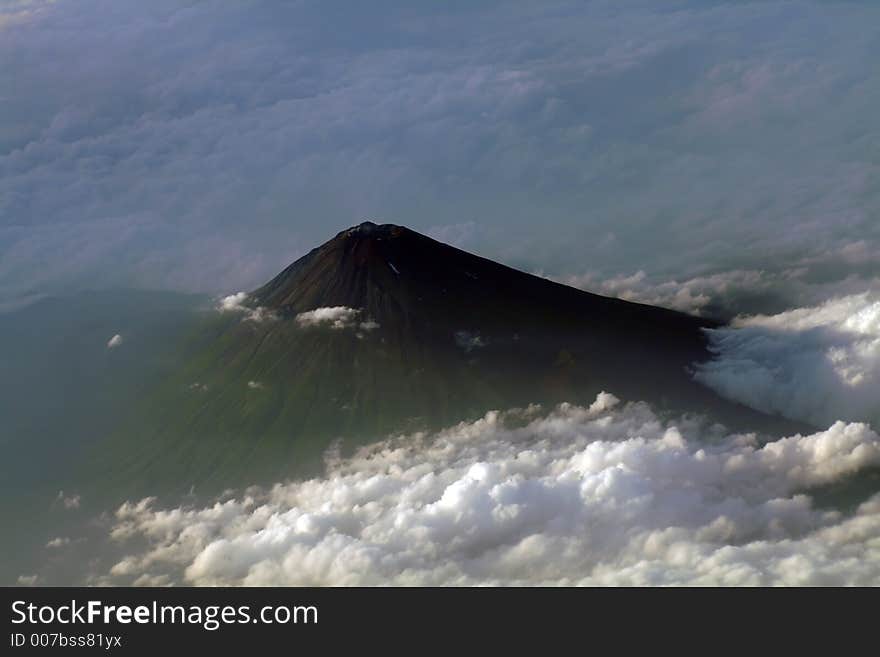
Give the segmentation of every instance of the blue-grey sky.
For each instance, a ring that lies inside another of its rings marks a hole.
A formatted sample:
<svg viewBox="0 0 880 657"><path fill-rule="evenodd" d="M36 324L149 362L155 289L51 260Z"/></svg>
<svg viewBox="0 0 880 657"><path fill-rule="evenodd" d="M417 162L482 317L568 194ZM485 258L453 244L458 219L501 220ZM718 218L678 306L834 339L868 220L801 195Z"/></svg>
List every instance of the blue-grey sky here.
<svg viewBox="0 0 880 657"><path fill-rule="evenodd" d="M689 309L690 299L740 288L860 288L874 282L880 219L880 6L873 2L628 0L440 3L310 1L0 0L0 297L112 285L220 292L250 288L340 229L368 218L404 224L517 266L612 292L635 286L634 296Z"/></svg>

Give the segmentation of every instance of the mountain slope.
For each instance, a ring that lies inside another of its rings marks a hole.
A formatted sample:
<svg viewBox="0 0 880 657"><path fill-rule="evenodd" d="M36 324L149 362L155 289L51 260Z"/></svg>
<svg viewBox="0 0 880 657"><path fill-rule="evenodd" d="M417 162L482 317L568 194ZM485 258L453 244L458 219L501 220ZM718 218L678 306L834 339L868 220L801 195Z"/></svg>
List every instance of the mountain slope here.
<svg viewBox="0 0 880 657"><path fill-rule="evenodd" d="M176 371L173 346L197 315L196 308L210 302L207 298L183 294L122 289L84 292L66 297L48 297L12 312L0 313L0 446L4 455L0 462L0 526L11 529L4 534L0 585L14 585L19 574L33 572L35 558L46 560L46 541L79 530L90 511L96 516L106 510L99 496L82 495L84 481L101 482L113 465L91 475L81 458L107 446L101 439L123 420L133 405ZM67 508L57 496L62 489L68 498L77 500L77 509ZM107 348L108 339L119 332L125 339L119 348Z"/></svg>
<svg viewBox="0 0 880 657"><path fill-rule="evenodd" d="M177 372L145 404L119 436L116 447L130 464L117 472L124 483L185 489L194 484L204 490L268 481L314 471L327 447L338 441L343 449L387 436L388 432L432 428L480 415L488 410L532 403L588 402L603 389L627 400L647 400L667 409L710 412L734 427L757 429L782 424L723 400L690 379L688 366L708 357L703 329L714 323L671 311L599 296L533 276L440 243L403 227L368 223L345 231L300 259L253 293L224 300L228 311L209 318L191 342Z"/></svg>

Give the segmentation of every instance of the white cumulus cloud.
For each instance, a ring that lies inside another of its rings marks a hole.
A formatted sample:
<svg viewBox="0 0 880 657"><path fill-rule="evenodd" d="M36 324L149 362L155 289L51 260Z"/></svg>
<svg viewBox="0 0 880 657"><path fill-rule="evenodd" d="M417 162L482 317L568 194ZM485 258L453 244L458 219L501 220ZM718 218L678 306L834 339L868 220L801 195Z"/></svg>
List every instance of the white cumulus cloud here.
<svg viewBox="0 0 880 657"><path fill-rule="evenodd" d="M330 464L324 477L249 492L202 507L159 508L152 498L118 508L111 534L126 553L96 583L278 584L297 585L654 584L880 584L880 495L863 502L852 515L813 508L809 488L839 481L880 462L880 437L866 425L838 423L814 435L789 437L761 446L752 435L725 435L692 419L665 423L645 404L622 405L603 392L589 408L564 404L546 413L537 407L500 412L435 433L393 438Z"/></svg>
<svg viewBox="0 0 880 657"><path fill-rule="evenodd" d="M371 331L379 328L379 324L370 318L362 320L362 310L344 306L336 306L334 307L322 307L300 313L295 317L298 324L303 327L327 327L338 330L352 328L356 328L362 331Z"/></svg>
<svg viewBox="0 0 880 657"><path fill-rule="evenodd" d="M244 306L243 305L247 298L247 294L244 292L239 292L226 296L221 299L218 308L222 312L243 312L249 309Z"/></svg>
<svg viewBox="0 0 880 657"><path fill-rule="evenodd" d="M79 509L81 502L81 496L77 494L71 495L66 495L63 490L58 492L54 504L59 504L66 509L70 510Z"/></svg>
<svg viewBox="0 0 880 657"><path fill-rule="evenodd" d="M243 313L245 321L253 321L258 322L273 318L274 316L272 312L262 306L252 307L246 305L249 296L244 292L239 292L234 294L226 296L220 299L217 309L223 313Z"/></svg>
<svg viewBox="0 0 880 657"><path fill-rule="evenodd" d="M695 377L723 395L758 409L822 425L840 419L871 422L875 427L880 426L880 409L877 402L880 391L880 298L876 294L864 293L830 300L821 305L793 310L775 315L740 318L730 327L709 331L714 359L697 367Z"/></svg>

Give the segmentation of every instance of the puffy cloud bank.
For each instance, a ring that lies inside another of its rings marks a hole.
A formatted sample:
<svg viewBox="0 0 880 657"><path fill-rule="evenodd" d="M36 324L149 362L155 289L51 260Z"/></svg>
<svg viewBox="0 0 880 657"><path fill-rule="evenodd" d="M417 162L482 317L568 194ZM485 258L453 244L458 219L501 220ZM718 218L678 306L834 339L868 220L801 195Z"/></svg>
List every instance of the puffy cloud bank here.
<svg viewBox="0 0 880 657"><path fill-rule="evenodd" d="M880 280L876 271L880 259L863 239L817 256L781 259L769 256L762 262L760 269L727 269L705 272L693 276L667 278L641 270L610 277L594 272L565 276L547 276L541 269L534 273L565 284L592 292L636 302L665 307L696 315L731 320L740 315L777 314L794 308L815 306L834 298L857 295L880 287Z"/></svg>
<svg viewBox="0 0 880 657"><path fill-rule="evenodd" d="M371 319L361 320L362 310L343 306L321 307L313 310L300 313L296 316L296 320L301 327L327 327L338 330L354 328L364 331L371 331L379 328L379 324Z"/></svg>
<svg viewBox="0 0 880 657"><path fill-rule="evenodd" d="M721 394L761 410L822 425L838 419L870 422L876 427L880 426L880 299L877 294L864 293L831 300L819 306L798 309L771 316L756 316L739 319L730 327L710 331L711 349L717 354L714 359L697 367L695 377Z"/></svg>
<svg viewBox="0 0 880 657"><path fill-rule="evenodd" d="M734 316L736 312L731 313L731 308L749 307L783 291L785 299L796 298L798 292L790 282L795 275L791 272L773 273L762 270L734 270L682 279L656 280L648 275L643 269L634 273L605 278L593 272L565 277L547 277L552 280L595 293L635 302L664 307L699 316Z"/></svg>
<svg viewBox="0 0 880 657"><path fill-rule="evenodd" d="M488 413L484 418L433 434L394 438L329 465L326 476L218 501L211 506L159 509L151 499L123 505L116 513L112 536L126 552L97 583L294 585L473 584L880 584L880 494L866 501L850 516L814 508L805 489L839 481L880 461L880 437L864 424L838 423L814 435L789 437L760 446L751 435L729 435L690 419L664 424L646 404L622 405L605 392L589 407L562 405L546 414L538 408Z"/></svg>

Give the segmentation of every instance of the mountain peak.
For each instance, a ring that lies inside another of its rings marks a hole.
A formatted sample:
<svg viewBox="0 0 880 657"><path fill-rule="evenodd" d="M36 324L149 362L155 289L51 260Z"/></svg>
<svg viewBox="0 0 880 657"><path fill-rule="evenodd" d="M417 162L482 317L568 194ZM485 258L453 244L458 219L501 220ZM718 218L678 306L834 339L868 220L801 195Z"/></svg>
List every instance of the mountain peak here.
<svg viewBox="0 0 880 657"><path fill-rule="evenodd" d="M377 224L371 221L365 221L360 224L347 229L341 232L338 236L345 237L356 237L360 238L365 237L372 238L395 237L407 232L414 232L402 226L387 223L383 224Z"/></svg>
<svg viewBox="0 0 880 657"><path fill-rule="evenodd" d="M404 318L408 326L442 327L445 332L473 324L500 327L515 327L530 323L544 326L558 322L571 327L589 320L595 329L643 332L650 325L652 332L690 335L711 323L668 310L644 306L589 293L520 271L443 243L403 226L388 223L380 224L368 220L344 230L290 265L273 279L250 295L252 302L285 317L323 307L350 307L395 324Z"/></svg>
<svg viewBox="0 0 880 657"><path fill-rule="evenodd" d="M568 401L584 404L606 389L625 399L642 399L670 409L713 410L721 420L749 429L750 412L723 400L690 378L688 367L709 357L703 330L714 323L672 311L595 295L520 271L442 243L404 227L367 221L344 231L308 253L250 295L249 303L267 309L265 322L222 315L212 322L173 382L143 411L153 424L160 417L161 432L137 441L150 444L170 480L214 481L219 487L247 483L260 471L269 480L318 465L325 449L340 438L349 447L398 431L440 427L496 409ZM152 469L142 475L153 483L159 475ZM196 469L175 475L176 467Z"/></svg>

